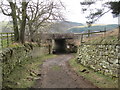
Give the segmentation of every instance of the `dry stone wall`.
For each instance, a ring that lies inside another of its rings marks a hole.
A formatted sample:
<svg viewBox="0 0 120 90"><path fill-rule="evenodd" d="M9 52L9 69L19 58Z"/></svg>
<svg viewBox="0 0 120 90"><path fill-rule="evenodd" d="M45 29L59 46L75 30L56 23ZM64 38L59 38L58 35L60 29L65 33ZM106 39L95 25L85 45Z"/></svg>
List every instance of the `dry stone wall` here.
<svg viewBox="0 0 120 90"><path fill-rule="evenodd" d="M10 48L5 49L7 50L2 51L2 53L0 53L0 60L2 63L2 71L3 77L7 76L8 75L14 70L16 66L21 64L24 60L28 59L29 61L29 58L40 57L42 55L50 53L48 52L48 48L46 47L40 47L39 45L25 44L24 45L16 47Z"/></svg>
<svg viewBox="0 0 120 90"><path fill-rule="evenodd" d="M119 75L118 76L118 71L120 63L119 61L120 59L120 54L119 49L120 51L120 46L116 44L117 45L112 44L114 45L110 44L112 45L108 44L107 46L107 44L105 45L101 44L103 45L99 45L85 44L87 45L83 44L85 45L81 45L78 50L78 53L77 62L87 67L91 68L95 71L99 72L105 75L107 75L113 77L118 77Z"/></svg>

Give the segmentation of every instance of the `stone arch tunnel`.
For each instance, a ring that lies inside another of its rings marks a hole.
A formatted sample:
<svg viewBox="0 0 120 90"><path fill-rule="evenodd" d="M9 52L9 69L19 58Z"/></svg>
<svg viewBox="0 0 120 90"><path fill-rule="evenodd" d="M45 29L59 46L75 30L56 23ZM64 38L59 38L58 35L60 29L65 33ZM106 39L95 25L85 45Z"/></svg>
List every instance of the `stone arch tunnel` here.
<svg viewBox="0 0 120 90"><path fill-rule="evenodd" d="M76 35L69 33L70 34L66 33L57 33L55 34L44 34L43 37L45 39L47 39L50 44L49 53L55 53L53 54L58 53L70 53L75 51L76 49L74 41L75 39L79 39L78 38ZM69 43L69 40L73 40L71 41Z"/></svg>
<svg viewBox="0 0 120 90"><path fill-rule="evenodd" d="M66 40L64 39L55 39L54 42L53 53L66 53L66 49L67 45L66 44Z"/></svg>

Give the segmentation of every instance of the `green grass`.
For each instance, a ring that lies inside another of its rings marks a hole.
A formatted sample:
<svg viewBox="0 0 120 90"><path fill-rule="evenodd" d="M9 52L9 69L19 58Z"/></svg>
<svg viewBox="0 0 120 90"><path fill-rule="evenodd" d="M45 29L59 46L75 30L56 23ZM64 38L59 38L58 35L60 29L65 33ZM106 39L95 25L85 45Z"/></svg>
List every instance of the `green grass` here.
<svg viewBox="0 0 120 90"><path fill-rule="evenodd" d="M3 49L8 47L13 43L11 39L9 37L8 42L7 44L7 39L3 39L2 42L0 39L0 45L1 43L0 47L1 45L0 49L4 48ZM2 47L2 46L3 46L4 47Z"/></svg>
<svg viewBox="0 0 120 90"><path fill-rule="evenodd" d="M31 58L28 58L23 62L19 65L17 66L16 67L14 71L6 78L5 79L4 83L3 84L4 87L15 88L27 88L32 87L35 83L36 80L40 78L39 77L38 75L40 74L40 64L41 66L43 62L49 58L52 58L56 56L57 55L46 55L44 56L38 57L30 59Z"/></svg>
<svg viewBox="0 0 120 90"><path fill-rule="evenodd" d="M84 65L79 64L74 60L76 59L71 59L69 62L70 65L77 73L85 78L90 81L95 85L100 88L118 88L118 78L111 78L102 74L101 74L97 72L95 72L91 69L83 66ZM87 70L85 72L81 72L84 70Z"/></svg>
<svg viewBox="0 0 120 90"><path fill-rule="evenodd" d="M118 36L107 36L109 37L104 37L93 39L95 40L90 40L84 43L87 44L102 44L100 45L105 44L118 44Z"/></svg>
<svg viewBox="0 0 120 90"><path fill-rule="evenodd" d="M57 71L61 69L61 67L57 65L55 65L51 67L53 68L52 69Z"/></svg>

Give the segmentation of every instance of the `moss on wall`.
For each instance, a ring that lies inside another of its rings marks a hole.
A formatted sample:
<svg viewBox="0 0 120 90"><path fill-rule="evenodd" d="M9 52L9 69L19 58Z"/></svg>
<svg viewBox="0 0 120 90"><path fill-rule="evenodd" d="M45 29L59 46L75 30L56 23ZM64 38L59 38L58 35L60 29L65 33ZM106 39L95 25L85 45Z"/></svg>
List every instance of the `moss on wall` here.
<svg viewBox="0 0 120 90"><path fill-rule="evenodd" d="M21 64L24 60L31 60L28 58L31 58L38 57L42 55L50 53L48 52L48 48L46 47L40 47L40 46L36 44L31 44L27 43L23 45L17 45L13 47L5 49L4 52L3 50L1 54L0 52L0 58L1 56L0 61L2 61L2 67L3 81L5 77L6 77L14 70L16 66Z"/></svg>
<svg viewBox="0 0 120 90"><path fill-rule="evenodd" d="M82 64L83 65L91 68L95 70L96 71L103 73L104 75L115 76L113 77L118 77L118 67L119 69L118 65L119 67L118 57L119 59L118 54L118 48L120 48L120 46L116 45L83 45L79 47L78 56L77 58L77 62Z"/></svg>
<svg viewBox="0 0 120 90"><path fill-rule="evenodd" d="M87 67L91 68L95 71L99 72L105 75L107 75L113 77L118 77L118 72L119 64L120 64L118 60L119 60L120 56L119 57L120 51L119 53L120 45L118 44L118 40L117 36L109 36L105 38L101 38L94 40L89 41L81 45L78 50L78 54L77 59L76 61L81 64Z"/></svg>

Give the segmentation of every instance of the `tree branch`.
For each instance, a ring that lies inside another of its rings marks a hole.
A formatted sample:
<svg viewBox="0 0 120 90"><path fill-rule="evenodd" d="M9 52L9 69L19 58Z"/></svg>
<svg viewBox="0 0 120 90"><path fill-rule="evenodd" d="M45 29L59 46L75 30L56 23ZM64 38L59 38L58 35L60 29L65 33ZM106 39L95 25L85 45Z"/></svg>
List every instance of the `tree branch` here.
<svg viewBox="0 0 120 90"><path fill-rule="evenodd" d="M103 15L107 13L112 9L110 9L105 12L101 14L97 17L98 18L94 20L93 23L103 16Z"/></svg>
<svg viewBox="0 0 120 90"><path fill-rule="evenodd" d="M0 7L3 14L7 16L12 16L12 13L5 13L4 9L1 7Z"/></svg>

